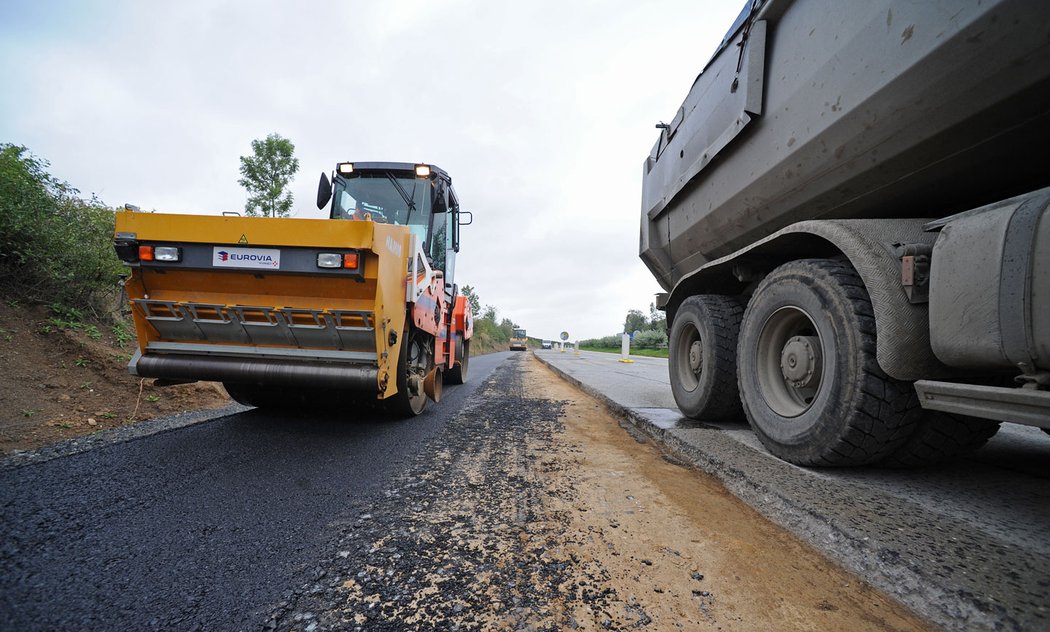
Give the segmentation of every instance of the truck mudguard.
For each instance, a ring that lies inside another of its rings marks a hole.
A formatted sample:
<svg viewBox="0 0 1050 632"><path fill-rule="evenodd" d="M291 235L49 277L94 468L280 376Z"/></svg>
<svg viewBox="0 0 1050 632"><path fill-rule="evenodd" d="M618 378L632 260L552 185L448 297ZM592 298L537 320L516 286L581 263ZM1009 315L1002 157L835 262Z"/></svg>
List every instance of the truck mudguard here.
<svg viewBox="0 0 1050 632"><path fill-rule="evenodd" d="M667 304L669 326L676 308L687 297L697 294L738 294L779 264L793 259L844 255L860 275L870 296L875 316L877 337L877 359L881 368L890 376L902 380L913 380L925 377L950 375L952 371L937 359L931 348L927 304L911 304L901 284L901 264L897 244L919 244L932 246L937 234L923 231L925 219L873 220L812 220L793 224L741 250L711 262L681 279L671 292Z"/></svg>

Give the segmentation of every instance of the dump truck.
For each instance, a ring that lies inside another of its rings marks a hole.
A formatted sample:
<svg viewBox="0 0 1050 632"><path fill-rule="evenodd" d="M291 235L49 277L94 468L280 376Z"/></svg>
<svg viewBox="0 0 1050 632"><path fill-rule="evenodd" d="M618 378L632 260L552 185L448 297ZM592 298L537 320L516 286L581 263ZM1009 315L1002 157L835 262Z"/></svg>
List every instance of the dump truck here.
<svg viewBox="0 0 1050 632"><path fill-rule="evenodd" d="M804 466L921 465L981 446L1007 421L1050 428L1050 172L1045 156L1050 134L1050 3L1025 0L836 1L820 0L749 0L669 121L658 123L659 137L643 165L640 256L664 290L656 302L668 314L670 383L682 413L701 420L745 419L773 455Z"/></svg>
<svg viewBox="0 0 1050 632"><path fill-rule="evenodd" d="M200 381L220 381L233 399L243 404L264 407L302 407L324 402L345 406L377 402L394 415L409 417L422 413L428 399L440 401L442 382L458 384L467 380L473 323L469 304L454 282L461 224L469 224L473 216L461 209L449 175L435 165L391 162L343 162L319 181L317 205L329 209L329 219L314 219L143 213L132 207L116 214L115 249L130 271L124 285L138 336L138 347L128 366L131 374L166 384Z"/></svg>
<svg viewBox="0 0 1050 632"><path fill-rule="evenodd" d="M515 328L512 332L509 342L509 346L510 350L526 351L528 347L527 329Z"/></svg>

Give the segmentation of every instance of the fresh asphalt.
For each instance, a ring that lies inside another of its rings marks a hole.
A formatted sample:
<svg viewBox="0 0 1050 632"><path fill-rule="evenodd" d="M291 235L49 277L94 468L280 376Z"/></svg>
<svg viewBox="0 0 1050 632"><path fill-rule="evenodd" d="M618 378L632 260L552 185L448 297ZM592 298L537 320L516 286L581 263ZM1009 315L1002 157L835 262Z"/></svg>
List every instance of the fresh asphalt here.
<svg viewBox="0 0 1050 632"><path fill-rule="evenodd" d="M404 469L510 354L500 353L472 358L468 385L446 388L442 405L430 405L421 417L406 421L282 415L250 409L144 436L112 435L110 442L94 438L88 449L73 443L3 463L0 473L0 630L166 629L211 630L259 629L277 604L294 598L290 589L316 574L326 535L368 511L368 500Z"/></svg>
<svg viewBox="0 0 1050 632"><path fill-rule="evenodd" d="M606 403L613 411L662 443L678 457L719 478L729 490L764 514L880 589L945 629L992 630L1050 630L1050 437L1036 428L1008 424L980 451L944 465L914 470L799 468L768 455L742 418L738 423L706 424L685 418L673 402L665 359L631 356L632 362L620 362L620 355L539 349L535 354L549 366Z"/></svg>

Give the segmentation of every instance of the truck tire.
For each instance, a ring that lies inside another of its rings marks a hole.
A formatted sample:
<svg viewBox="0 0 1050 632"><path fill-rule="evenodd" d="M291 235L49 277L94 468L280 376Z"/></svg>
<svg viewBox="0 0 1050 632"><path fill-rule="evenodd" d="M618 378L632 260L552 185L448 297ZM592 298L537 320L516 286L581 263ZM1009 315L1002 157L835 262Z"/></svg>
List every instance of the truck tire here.
<svg viewBox="0 0 1050 632"><path fill-rule="evenodd" d="M445 373L444 380L447 384L460 385L466 383L468 374L469 362L469 352L470 340L463 340L461 333L456 335L456 350L458 359L450 370Z"/></svg>
<svg viewBox="0 0 1050 632"><path fill-rule="evenodd" d="M739 301L732 297L716 295L699 295L687 298L676 311L669 336L669 376L674 398L681 411L688 417L700 420L740 419L742 413L736 374L736 360L738 336L743 309Z"/></svg>
<svg viewBox="0 0 1050 632"><path fill-rule="evenodd" d="M757 287L743 316L739 338L738 377L744 411L754 432L771 453L793 464L811 466L851 466L877 462L892 453L908 438L921 411L910 383L894 380L883 373L876 361L875 323L868 293L856 271L845 260L811 259L788 262L772 271Z"/></svg>
<svg viewBox="0 0 1050 632"><path fill-rule="evenodd" d="M938 411L923 411L910 437L880 464L890 467L911 468L938 463L975 450L986 444L999 430L1000 422L946 413Z"/></svg>
<svg viewBox="0 0 1050 632"><path fill-rule="evenodd" d="M404 334L399 356L397 372L397 394L386 400L386 410L395 417L406 418L413 417L422 413L427 403L427 397L422 388L422 379L431 368L433 355L429 347L426 333L409 326ZM411 375L418 377L418 391L413 393L410 387Z"/></svg>

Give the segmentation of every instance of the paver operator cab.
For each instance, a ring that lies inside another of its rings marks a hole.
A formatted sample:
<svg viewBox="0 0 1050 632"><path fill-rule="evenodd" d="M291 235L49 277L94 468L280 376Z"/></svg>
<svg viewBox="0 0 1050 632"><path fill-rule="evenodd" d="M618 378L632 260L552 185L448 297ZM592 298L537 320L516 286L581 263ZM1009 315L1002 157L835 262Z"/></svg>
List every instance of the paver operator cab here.
<svg viewBox="0 0 1050 632"><path fill-rule="evenodd" d="M322 173L317 196L318 208L330 205L329 220L140 213L133 208L117 213L115 240L118 255L132 270L125 284L140 344L128 367L131 373L167 384L201 380L221 382L236 401L255 406L307 406L321 402L350 406L362 400L380 400L387 410L402 417L420 414L429 398L439 402L442 382L462 383L466 381L473 324L468 304L453 281L461 218L465 218L447 172L426 163L339 163L331 179Z"/></svg>

